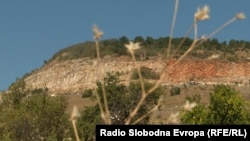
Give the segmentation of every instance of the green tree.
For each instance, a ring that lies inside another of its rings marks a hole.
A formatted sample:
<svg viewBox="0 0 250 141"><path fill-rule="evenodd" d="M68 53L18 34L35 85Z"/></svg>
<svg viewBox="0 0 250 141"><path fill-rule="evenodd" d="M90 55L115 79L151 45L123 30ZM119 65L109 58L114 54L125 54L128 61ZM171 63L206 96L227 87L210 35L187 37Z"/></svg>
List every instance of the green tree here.
<svg viewBox="0 0 250 141"><path fill-rule="evenodd" d="M186 100L192 103L194 102L198 105L191 110L193 111L184 111L184 113L181 118L181 121L186 124L204 124L208 123L208 117L207 119L208 115L208 110L206 106L200 102L201 98L200 95L195 95L191 96L188 96L187 95Z"/></svg>
<svg viewBox="0 0 250 141"><path fill-rule="evenodd" d="M63 97L51 97L44 94L36 94L25 98L20 104L18 109L12 108L5 108L1 109L0 124L1 122L0 128L2 132L0 132L0 139L9 139L14 141L17 140L27 140L25 141L34 140L40 140L44 139L53 138L57 140L63 140L66 136L66 131L70 129L70 125L68 119L68 117L65 112L67 105L67 100Z"/></svg>
<svg viewBox="0 0 250 141"><path fill-rule="evenodd" d="M146 46L150 46L154 44L155 41L154 38L153 38L149 36L147 36L145 40L145 42Z"/></svg>
<svg viewBox="0 0 250 141"><path fill-rule="evenodd" d="M119 79L117 74L115 74L107 73L107 77L104 78L105 84L105 89L107 96L109 109L111 114L112 124L124 124L125 120L128 116L129 112L135 107L141 97L141 86L139 82L140 81L135 80L134 82L130 82L128 86L125 85L119 82ZM147 111L153 107L161 94L162 94L162 90L163 89L159 88L156 90L146 99L144 104L139 111L137 115L133 121L134 121L141 116L147 113ZM96 82L98 87L97 91L101 99L102 102L103 100L101 84L100 82ZM152 85L152 84L148 82L144 82L145 88L147 91ZM140 124L144 124L148 122L149 118L149 116L142 120L141 120Z"/></svg>
<svg viewBox="0 0 250 141"><path fill-rule="evenodd" d="M225 85L219 85L215 86L214 91L210 96L210 102L209 106L201 105L203 104L198 104L193 110L188 112L184 112L184 113L181 119L183 123L194 124L223 124L221 125L228 124L248 124L250 123L249 102L246 100L244 98L240 93L233 88L229 86Z"/></svg>
<svg viewBox="0 0 250 141"><path fill-rule="evenodd" d="M65 97L61 96L55 97L51 97L47 95L47 89L30 89L25 88L25 83L24 79L17 79L17 81L10 86L8 92L3 94L3 102L0 106L0 110L1 114L0 119L0 140L8 140L15 141L24 140L28 141L53 139L58 140L63 140L63 138L67 136L66 132L69 132L68 136L71 136L69 130L70 132L68 117L65 112L67 106L67 102Z"/></svg>
<svg viewBox="0 0 250 141"><path fill-rule="evenodd" d="M79 135L84 141L93 141L95 134L95 128L96 124L103 124L102 120L100 116L100 110L98 106L99 105L95 105L95 106L86 107L86 109L85 110L81 112L81 118L80 116L77 122L78 129Z"/></svg>
<svg viewBox="0 0 250 141"><path fill-rule="evenodd" d="M8 92L3 95L3 103L4 105L13 106L14 108L18 108L23 98L26 96L25 83L24 79L17 78L15 82L10 85L8 89Z"/></svg>
<svg viewBox="0 0 250 141"><path fill-rule="evenodd" d="M144 43L144 38L141 36L137 36L134 38L134 42L138 42L143 45Z"/></svg>
<svg viewBox="0 0 250 141"><path fill-rule="evenodd" d="M123 36L119 38L120 45L121 43L123 45L128 43L129 41L129 39L125 36Z"/></svg>
<svg viewBox="0 0 250 141"><path fill-rule="evenodd" d="M113 50L115 51L113 52L119 55L127 55L127 51L125 47L124 48L124 44L126 44L130 41L129 40L126 36L123 36L118 39L118 43L115 45Z"/></svg>
<svg viewBox="0 0 250 141"><path fill-rule="evenodd" d="M232 88L228 86L222 85L217 85L219 86L215 87L214 92L211 96L210 99L210 103L211 103L209 107L210 111L209 117L211 124L245 124L249 122L249 117L248 119L249 114L248 109L250 107L247 107L249 103L239 94L239 92Z"/></svg>
<svg viewBox="0 0 250 141"><path fill-rule="evenodd" d="M107 73L107 77L104 78L105 90L107 97L108 102L108 106L110 113L110 119L112 120L112 124L125 124L125 119L128 118L130 111L133 110L141 97L141 86L139 81L135 80L128 85L121 84L119 78L116 74ZM79 119L78 126L80 133L84 139L90 139L94 135L93 132L96 124L102 124L104 123L101 118L100 114L100 110L97 104L96 106L88 108L82 112L82 117ZM147 114L149 110L153 108L157 103L160 96L163 92L163 90L160 86L159 88L155 90L152 94L148 96L139 110L136 116L132 119L132 123L141 117L147 115L145 118L139 121L137 124L147 124L150 118L150 114ZM100 98L103 102L102 89L101 82L97 82L97 91ZM152 84L148 82L145 82L145 90L149 90L152 86Z"/></svg>
<svg viewBox="0 0 250 141"><path fill-rule="evenodd" d="M180 87L176 86L173 86L172 88L171 86L170 93L171 96L178 95L182 92L181 91Z"/></svg>
<svg viewBox="0 0 250 141"><path fill-rule="evenodd" d="M51 97L44 94L36 94L31 96L27 97L20 103L19 108L15 108L7 107L1 109L0 123L0 140L10 139L10 140L14 141L27 140L25 141L42 140L42 139L46 140L53 137L54 139L61 140L67 136L71 136L69 130L71 129L69 123L68 116L64 113L67 106L67 102L65 98L60 96L58 97ZM69 133L67 135L67 129Z"/></svg>

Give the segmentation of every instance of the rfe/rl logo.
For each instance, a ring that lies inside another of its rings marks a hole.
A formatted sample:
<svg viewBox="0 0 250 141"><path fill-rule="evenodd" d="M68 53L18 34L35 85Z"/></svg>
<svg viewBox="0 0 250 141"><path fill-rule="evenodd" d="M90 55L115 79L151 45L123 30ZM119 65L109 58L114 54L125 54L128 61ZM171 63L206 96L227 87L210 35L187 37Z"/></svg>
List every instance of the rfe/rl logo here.
<svg viewBox="0 0 250 141"><path fill-rule="evenodd" d="M241 129L210 129L210 135L213 136L222 136L220 135L225 136L244 136L243 131L242 133Z"/></svg>

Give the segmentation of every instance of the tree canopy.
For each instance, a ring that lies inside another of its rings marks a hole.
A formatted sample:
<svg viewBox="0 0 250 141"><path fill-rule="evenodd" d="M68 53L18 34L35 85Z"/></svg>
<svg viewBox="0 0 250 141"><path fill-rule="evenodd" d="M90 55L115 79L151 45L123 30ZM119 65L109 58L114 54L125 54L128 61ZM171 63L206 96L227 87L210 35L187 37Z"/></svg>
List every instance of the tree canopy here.
<svg viewBox="0 0 250 141"><path fill-rule="evenodd" d="M200 99L195 96L197 98L190 98L188 99L199 104L193 110L188 112L184 112L182 119L181 119L183 123L190 124L213 124L218 125L239 124L249 124L250 122L250 113L249 108L250 104L240 93L230 86L224 85L216 85L212 94L211 92L210 98L210 102L208 106L204 105L199 102Z"/></svg>
<svg viewBox="0 0 250 141"><path fill-rule="evenodd" d="M139 42L142 48L138 50L135 54L137 57L142 56L145 58L152 56L158 56L160 55L164 57L166 54L166 48L168 44L169 37L163 37L155 38L148 36L147 37L137 36L134 39L128 39L125 35L117 39L116 38L103 40L100 41L100 50L101 56L110 55L119 55L117 56L125 55L129 55L124 45L128 43L131 40L135 42ZM234 57L235 60L246 59L247 55L245 58L234 56L236 51L241 51L243 50L248 51L250 48L250 41L235 40L233 39L228 42L224 41L219 42L217 38L208 39L202 44L197 47L189 56L200 58L206 58L210 56L215 52L220 53L225 55L221 59L225 58ZM73 45L66 48L62 49L53 55L53 56L49 61L56 59L62 61L80 58L88 57L92 58L96 57L95 50L95 45L94 41L86 41L86 42ZM172 42L172 53L174 53L173 57L177 57L184 53L191 45L193 40L191 38L187 38L181 37L183 38L173 38L171 44ZM184 41L182 45L179 48L179 44ZM231 61L230 59L227 60Z"/></svg>

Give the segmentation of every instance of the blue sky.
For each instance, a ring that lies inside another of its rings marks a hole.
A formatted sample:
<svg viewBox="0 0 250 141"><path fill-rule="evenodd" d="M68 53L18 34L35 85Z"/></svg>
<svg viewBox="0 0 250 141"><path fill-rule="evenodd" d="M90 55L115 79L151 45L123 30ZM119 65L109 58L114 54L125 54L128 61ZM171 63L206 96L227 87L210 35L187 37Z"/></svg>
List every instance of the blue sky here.
<svg viewBox="0 0 250 141"><path fill-rule="evenodd" d="M104 31L104 35L102 39L117 38L123 36L127 36L130 40L139 35L145 37L150 36L154 38L169 36L175 0L109 0L52 0L0 0L0 78L0 90L6 90L12 82L35 69L40 68L43 64L44 60L49 60L53 54L62 49L74 44L93 40L93 36L91 28L95 24ZM208 5L211 11L209 20L201 22L198 27L198 35L207 35L240 12L244 12L247 18L242 21L236 21L225 28L213 37L221 41L233 39L250 41L250 21L247 16L250 15L250 1L246 0L179 0L179 8L174 33L174 37L180 37L184 35L192 23L194 14L199 6Z"/></svg>

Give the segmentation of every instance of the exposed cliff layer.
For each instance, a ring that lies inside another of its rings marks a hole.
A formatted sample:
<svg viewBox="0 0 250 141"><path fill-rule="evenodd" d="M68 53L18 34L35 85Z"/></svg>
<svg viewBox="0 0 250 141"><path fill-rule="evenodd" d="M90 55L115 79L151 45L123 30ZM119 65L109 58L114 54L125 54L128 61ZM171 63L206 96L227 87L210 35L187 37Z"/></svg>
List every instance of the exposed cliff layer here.
<svg viewBox="0 0 250 141"><path fill-rule="evenodd" d="M128 83L131 70L138 66L144 66L156 72L161 72L166 64L170 66L176 61L172 60L167 63L160 59L151 59L141 62L135 62L131 61L128 57L121 57L117 58L109 57L105 57L102 62L104 63L100 66L96 63L96 60L85 58L73 60L62 62L52 62L45 65L41 68L37 70L30 75L25 79L28 86L34 88L42 88L47 87L51 92L58 93L75 93L87 88L92 88L95 84L96 80L101 79L106 73L104 72L119 72L123 74L122 80ZM250 75L250 62L231 62L215 60L184 60L176 65L172 67L168 67L167 72L165 70L166 76L161 84L174 84L196 82L204 84L215 84L219 83L230 84L234 84L249 85Z"/></svg>

